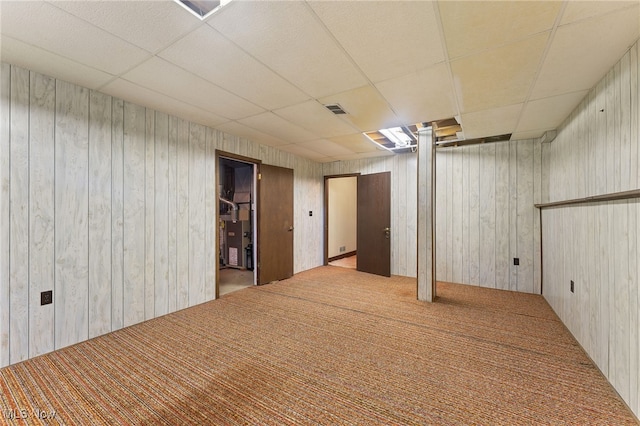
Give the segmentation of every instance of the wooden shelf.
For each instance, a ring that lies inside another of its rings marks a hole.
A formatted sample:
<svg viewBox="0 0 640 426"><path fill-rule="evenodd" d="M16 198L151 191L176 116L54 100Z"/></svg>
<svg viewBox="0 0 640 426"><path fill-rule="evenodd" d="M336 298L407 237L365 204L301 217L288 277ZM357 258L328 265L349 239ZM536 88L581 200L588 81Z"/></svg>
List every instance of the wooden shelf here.
<svg viewBox="0 0 640 426"><path fill-rule="evenodd" d="M540 209L580 204L599 202L603 202L639 198L640 198L640 189L638 190L634 190L614 193L592 196L578 199L574 199L545 203L535 204L534 206Z"/></svg>

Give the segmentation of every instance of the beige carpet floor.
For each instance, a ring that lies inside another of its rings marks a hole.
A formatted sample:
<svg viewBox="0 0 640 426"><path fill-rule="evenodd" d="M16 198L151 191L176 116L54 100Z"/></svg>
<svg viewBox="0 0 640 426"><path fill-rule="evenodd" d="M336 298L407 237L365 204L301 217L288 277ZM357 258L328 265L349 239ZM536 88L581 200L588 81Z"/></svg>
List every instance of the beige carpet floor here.
<svg viewBox="0 0 640 426"><path fill-rule="evenodd" d="M635 425L639 423L540 296L442 283L438 285L439 301L431 305L416 301L415 280L401 277L382 278L347 269L328 266L311 270L274 284L237 291L217 300L139 324L0 370L0 409L7 424L220 425L469 425ZM43 421L36 416L44 412L49 418ZM15 414L26 414L18 421Z"/></svg>

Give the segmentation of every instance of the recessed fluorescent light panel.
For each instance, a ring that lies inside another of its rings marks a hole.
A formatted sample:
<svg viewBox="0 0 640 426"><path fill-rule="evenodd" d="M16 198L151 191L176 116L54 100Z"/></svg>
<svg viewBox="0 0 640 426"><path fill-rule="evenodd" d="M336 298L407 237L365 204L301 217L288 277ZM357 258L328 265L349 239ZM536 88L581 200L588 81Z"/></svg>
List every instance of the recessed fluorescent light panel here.
<svg viewBox="0 0 640 426"><path fill-rule="evenodd" d="M203 21L205 19L214 13L220 8L230 2L232 0L215 0L211 1L207 0L173 0L179 4L191 13Z"/></svg>
<svg viewBox="0 0 640 426"><path fill-rule="evenodd" d="M416 151L417 143L417 132L419 128L424 127L423 122L415 125L396 127L370 132L365 132L364 135L370 140L380 147L391 152L398 153L408 153Z"/></svg>

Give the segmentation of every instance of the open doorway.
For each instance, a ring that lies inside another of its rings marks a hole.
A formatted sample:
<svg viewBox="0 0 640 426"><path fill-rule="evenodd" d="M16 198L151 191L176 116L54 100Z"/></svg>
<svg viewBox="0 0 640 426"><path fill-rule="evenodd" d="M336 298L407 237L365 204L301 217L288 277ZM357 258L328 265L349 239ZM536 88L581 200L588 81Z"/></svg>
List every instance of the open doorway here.
<svg viewBox="0 0 640 426"><path fill-rule="evenodd" d="M391 227L390 204L391 172L380 172L368 174L356 174L325 177L325 265L350 258L349 267L353 262L358 271L390 277L391 273ZM349 240L355 234L355 244L347 246ZM347 266L342 263L336 266Z"/></svg>
<svg viewBox="0 0 640 426"><path fill-rule="evenodd" d="M334 266L356 269L357 265L357 175L344 175L342 176L329 176L325 177L326 231L325 239L326 243L325 263Z"/></svg>
<svg viewBox="0 0 640 426"><path fill-rule="evenodd" d="M256 284L255 252L256 232L256 220L255 209L257 164L235 158L231 158L220 155L218 159L218 223L219 253L217 289L217 295L221 296Z"/></svg>

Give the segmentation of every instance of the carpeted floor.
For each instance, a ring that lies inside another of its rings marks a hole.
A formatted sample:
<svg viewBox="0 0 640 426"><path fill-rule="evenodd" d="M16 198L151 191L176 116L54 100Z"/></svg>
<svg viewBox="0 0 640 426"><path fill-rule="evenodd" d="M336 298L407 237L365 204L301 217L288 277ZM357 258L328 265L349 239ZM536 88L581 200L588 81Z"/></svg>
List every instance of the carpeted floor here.
<svg viewBox="0 0 640 426"><path fill-rule="evenodd" d="M635 425L639 423L540 296L448 284L438 284L439 301L431 305L416 301L415 280L400 277L382 278L348 269L329 266L307 271L285 281L235 292L217 300L155 319L0 370L0 409L9 424L39 424L36 414L55 417L42 422L47 424L232 425L339 425L508 424ZM26 417L20 421L10 420L17 415Z"/></svg>

